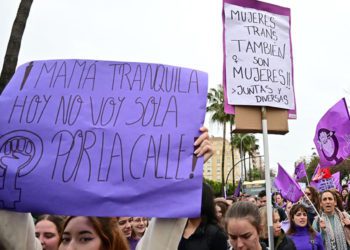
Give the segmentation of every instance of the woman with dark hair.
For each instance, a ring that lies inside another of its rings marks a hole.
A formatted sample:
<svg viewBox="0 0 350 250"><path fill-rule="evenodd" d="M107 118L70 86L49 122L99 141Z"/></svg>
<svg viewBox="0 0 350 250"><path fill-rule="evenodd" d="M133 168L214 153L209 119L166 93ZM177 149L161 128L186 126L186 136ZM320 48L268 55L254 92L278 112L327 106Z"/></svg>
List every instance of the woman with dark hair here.
<svg viewBox="0 0 350 250"><path fill-rule="evenodd" d="M35 236L40 240L43 250L57 250L59 246L60 235L62 234L63 228L63 223L64 219L62 216L58 216L54 215L45 214L40 216L39 216L36 222L35 223Z"/></svg>
<svg viewBox="0 0 350 250"><path fill-rule="evenodd" d="M197 237L196 230L193 230L196 227L192 225L193 220L190 221L186 218L169 219L159 218L153 218L150 222L145 234L141 239L137 245L136 250L152 250L177 249L181 240L185 233L184 230L187 224L187 229L192 228L193 232L191 240L196 237ZM194 152L197 157L203 157L205 162L212 156L213 152L212 145L209 139L208 129L202 126L200 129L201 134L196 140L194 144L195 146L199 146ZM212 246L212 249L222 249L215 246ZM227 245L226 238L224 243L222 243ZM212 196L211 202L214 202ZM199 225L204 222L200 221ZM189 233L189 229L186 234ZM198 219L201 220L201 217Z"/></svg>
<svg viewBox="0 0 350 250"><path fill-rule="evenodd" d="M224 227L224 218L227 210L229 206L227 202L222 200L215 200L215 204L216 216L219 222L219 224L223 229Z"/></svg>
<svg viewBox="0 0 350 250"><path fill-rule="evenodd" d="M317 191L314 187L310 186L308 186L305 190L305 192L304 192L307 197L303 197L301 203L306 207L307 211L307 215L309 223L312 225L313 222L315 217L317 214L310 202L311 201L314 206L317 210L318 213L320 210L320 204L319 195Z"/></svg>
<svg viewBox="0 0 350 250"><path fill-rule="evenodd" d="M186 225L181 239L177 250L185 250L187 249L194 250L198 249L203 250L207 249L210 250L227 250L227 239L225 234L221 228L219 227L218 222L216 215L214 203L214 195L211 187L207 184L203 182L202 196L201 217L195 218L189 218Z"/></svg>
<svg viewBox="0 0 350 250"><path fill-rule="evenodd" d="M226 230L228 234L229 238L229 242L233 249L263 250L267 249L265 244L259 241L259 236L261 229L261 219L258 207L252 203L247 201L243 201L234 203L228 210L226 214L225 219Z"/></svg>
<svg viewBox="0 0 350 250"><path fill-rule="evenodd" d="M78 250L124 250L129 250L128 245L125 238L122 233L117 226L117 222L115 218L90 217L84 216L73 216L67 218L64 225L64 230L61 239L59 250L73 249Z"/></svg>
<svg viewBox="0 0 350 250"><path fill-rule="evenodd" d="M288 231L287 230L287 235L292 239L295 245L297 250L323 250L324 248L322 240L321 235L312 228L308 221L307 214L307 209L304 205L300 204L294 204L290 211L290 227Z"/></svg>

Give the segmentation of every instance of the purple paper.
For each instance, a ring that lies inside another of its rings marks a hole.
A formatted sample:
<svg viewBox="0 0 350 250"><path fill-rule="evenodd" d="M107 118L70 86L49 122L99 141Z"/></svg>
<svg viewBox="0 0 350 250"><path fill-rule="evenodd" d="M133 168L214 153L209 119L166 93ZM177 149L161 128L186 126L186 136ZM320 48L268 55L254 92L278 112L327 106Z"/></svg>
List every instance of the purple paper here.
<svg viewBox="0 0 350 250"><path fill-rule="evenodd" d="M242 184L242 179L240 179L238 185L235 190L233 194L233 197L239 197L240 196L240 192Z"/></svg>
<svg viewBox="0 0 350 250"><path fill-rule="evenodd" d="M306 173L305 166L304 162L301 162L296 166L295 171L295 177L296 181L298 181L302 178L306 176Z"/></svg>
<svg viewBox="0 0 350 250"><path fill-rule="evenodd" d="M181 217L196 217L200 214L203 158L193 160L194 142L204 121L208 78L206 73L191 69L158 64L85 60L52 60L48 61L36 61L20 66L0 98L1 107L0 126L0 208L17 211L69 215L112 216L135 216L172 218Z"/></svg>
<svg viewBox="0 0 350 250"><path fill-rule="evenodd" d="M292 202L297 202L303 195L303 194L299 185L295 180L288 175L288 174L280 164L278 164L278 174L274 181L274 184L276 188L281 194L284 198Z"/></svg>
<svg viewBox="0 0 350 250"><path fill-rule="evenodd" d="M331 176L331 178L322 179L318 181L312 181L310 182L310 186L312 186L318 190L319 192L323 192L323 191L336 188L340 193L342 189L340 182L340 173L339 171L337 172Z"/></svg>
<svg viewBox="0 0 350 250"><path fill-rule="evenodd" d="M233 46L227 47L226 34L228 31L226 27L227 23L225 15L225 4L238 6L246 9L248 14L255 12L267 13L269 15L285 16L288 20L289 27L291 26L290 9L264 2L252 0L223 0L223 7L222 15L223 25L223 44L224 52L223 69L224 101L224 108L226 113L231 114L235 114L235 106L230 104L227 96L232 94L241 92L240 96L247 96L243 98L247 101L240 100L234 99L236 103L242 103L238 105L249 105L268 106L285 108L288 106L289 119L296 119L296 103L294 93L289 93L287 87L284 98L289 99L289 103L294 103L294 105L289 105L285 103L286 106L281 105L280 101L274 101L270 98L273 94L275 98L283 92L282 87L275 93L270 92L273 90L265 91L261 89L270 89L268 80L260 82L255 80L255 77L250 79L251 86L250 87L246 84L243 84L244 79L238 79L236 84L240 84L244 87L237 87L231 94L231 90L227 93L227 85L228 81L232 81L227 77L227 70L232 71L232 65L227 65L227 60L234 60L235 62L233 66L242 64L245 60L244 60L235 54L232 56L227 50ZM254 59L253 65L262 70L265 70L269 68L274 68L270 63L271 57L257 53ZM289 41L288 45L290 49L290 57L287 57L287 63L290 59L291 68L287 67L285 72L289 72L287 78L284 78L280 81L273 80L273 82L284 82L284 79L291 79L291 84L290 85L294 90L294 75L292 51L291 36L291 32L289 28ZM249 17L247 22L246 29L255 29L254 34L248 30L244 40L251 40L258 39L257 42L262 36L258 27L258 22L249 23ZM271 32L278 36L276 30L265 31L267 32L262 31L266 36ZM245 31L240 31L240 34L232 36L231 42ZM277 67L281 67L286 63L276 63ZM256 101L248 99L253 97ZM260 88L255 87L261 84ZM274 41L274 46L276 46L276 41ZM227 58L227 52L230 56ZM228 77L231 78L231 72Z"/></svg>
<svg viewBox="0 0 350 250"><path fill-rule="evenodd" d="M320 165L322 168L337 165L350 156L350 121L349 114L346 103L345 98L343 98L339 101L326 112L317 124L316 131L314 138L314 142L316 146L320 160Z"/></svg>

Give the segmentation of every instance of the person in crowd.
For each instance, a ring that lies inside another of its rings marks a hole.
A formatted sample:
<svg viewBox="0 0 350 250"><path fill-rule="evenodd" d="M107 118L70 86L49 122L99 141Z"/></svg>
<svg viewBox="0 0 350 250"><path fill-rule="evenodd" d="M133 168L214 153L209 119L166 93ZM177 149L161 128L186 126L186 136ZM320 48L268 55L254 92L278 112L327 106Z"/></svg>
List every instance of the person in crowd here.
<svg viewBox="0 0 350 250"><path fill-rule="evenodd" d="M223 229L224 227L224 217L229 206L229 204L224 200L219 200L215 199L215 204L216 216L219 222L219 224Z"/></svg>
<svg viewBox="0 0 350 250"><path fill-rule="evenodd" d="M67 218L64 224L63 231L59 247L59 250L66 250L70 249L79 250L128 250L129 248L125 238L122 233L117 226L117 222L115 218L92 217L80 216L72 216Z"/></svg>
<svg viewBox="0 0 350 250"><path fill-rule="evenodd" d="M258 207L261 207L266 206L266 192L267 191L263 190L259 192L258 195Z"/></svg>
<svg viewBox="0 0 350 250"><path fill-rule="evenodd" d="M132 234L132 225L133 217L116 217L117 221L118 228L119 228L127 240L129 244L130 248L135 248L137 242L134 241L131 236Z"/></svg>
<svg viewBox="0 0 350 250"><path fill-rule="evenodd" d="M290 201L287 201L286 204L285 208L285 212L287 216L287 218L283 221L281 221L281 226L284 232L287 232L290 226L290 211L293 205L294 204Z"/></svg>
<svg viewBox="0 0 350 250"><path fill-rule="evenodd" d="M155 250L174 249L178 249L180 240L181 240L184 234L184 230L188 222L187 218L170 219L158 218L154 218L150 221L149 226L144 235L141 239L137 245L136 250ZM204 163L213 155L212 145L209 139L208 130L204 127L200 128L201 135L197 139L194 144L195 146L199 145L199 146L194 153L199 157L204 157Z"/></svg>
<svg viewBox="0 0 350 250"><path fill-rule="evenodd" d="M131 224L132 228L132 232L130 237L128 238L131 250L135 250L138 242L141 239L145 232L148 225L148 218L144 217L133 217Z"/></svg>
<svg viewBox="0 0 350 250"><path fill-rule="evenodd" d="M340 250L345 250L349 249L347 245L349 241L350 236L344 228L350 226L350 221L349 216L346 212L342 212L336 208L337 204L337 197L334 191L328 190L321 193L321 200L320 204L322 209L321 218L315 217L312 227L317 231L320 232L323 239L324 246L327 250L331 250L335 249Z"/></svg>
<svg viewBox="0 0 350 250"><path fill-rule="evenodd" d="M273 210L273 216L274 242L274 249L277 250L295 250L296 248L293 242L285 233L281 227L280 218L278 211L275 207ZM267 211L267 207L265 206L259 209L260 214L261 218L261 225L262 229L260 235L260 239L268 245L268 230Z"/></svg>
<svg viewBox="0 0 350 250"><path fill-rule="evenodd" d="M312 225L315 217L320 210L320 204L319 195L317 191L314 187L310 186L308 186L305 190L304 194L308 197L304 197L301 199L301 203L307 208L307 215L309 223ZM313 207L311 204L311 202L314 205ZM315 207L316 209L318 211L315 211Z"/></svg>
<svg viewBox="0 0 350 250"><path fill-rule="evenodd" d="M248 201L256 205L257 205L257 197L253 196L251 196L246 200Z"/></svg>
<svg viewBox="0 0 350 250"><path fill-rule="evenodd" d="M179 243L178 250L196 249L219 250L227 250L227 238L224 232L219 225L218 222L215 211L214 199L214 195L211 187L207 184L203 182L202 196L201 213L201 217L195 218L189 218L187 222L181 239Z"/></svg>
<svg viewBox="0 0 350 250"><path fill-rule="evenodd" d="M280 207L275 204L275 201L274 203L272 199L272 204L274 208L276 208L279 214L280 218L281 222L282 221L286 220L287 216L283 208ZM266 206L266 190L263 190L259 192L258 197L260 197L260 206L263 207L261 206ZM273 200L273 197L272 198Z"/></svg>
<svg viewBox="0 0 350 250"><path fill-rule="evenodd" d="M259 241L259 236L261 229L261 219L258 207L250 202L245 201L234 203L228 210L225 217L225 226L229 239L230 244L233 249L256 250L266 250L266 244Z"/></svg>
<svg viewBox="0 0 350 250"><path fill-rule="evenodd" d="M331 192L332 190L335 195L336 199L336 208L340 210L340 211L344 211L344 207L343 205L341 193L338 193L340 192L336 189L332 189Z"/></svg>
<svg viewBox="0 0 350 250"><path fill-rule="evenodd" d="M311 226L308 221L307 214L307 208L302 204L296 204L291 207L290 213L290 227L287 232L287 234L293 241L295 245L297 250L323 250L324 248L322 239L320 234L314 230Z"/></svg>
<svg viewBox="0 0 350 250"><path fill-rule="evenodd" d="M277 207L284 208L285 206L284 200L281 194L277 192L275 192L273 196L273 200L276 208Z"/></svg>
<svg viewBox="0 0 350 250"><path fill-rule="evenodd" d="M63 223L64 219L62 216L58 216L54 215L45 214L40 216L39 216L35 223L35 236L40 240L43 250L57 250L59 246L60 236L62 234L63 230Z"/></svg>

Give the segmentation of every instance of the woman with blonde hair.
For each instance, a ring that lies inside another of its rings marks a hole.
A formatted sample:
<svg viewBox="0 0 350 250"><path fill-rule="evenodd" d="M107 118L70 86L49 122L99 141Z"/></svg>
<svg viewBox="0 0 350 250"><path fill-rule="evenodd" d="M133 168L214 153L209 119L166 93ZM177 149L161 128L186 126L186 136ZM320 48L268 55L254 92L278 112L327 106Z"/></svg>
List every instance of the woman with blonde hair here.
<svg viewBox="0 0 350 250"><path fill-rule="evenodd" d="M274 249L277 250L296 250L296 248L292 240L288 237L287 237L285 233L281 227L280 217L278 212L277 209L273 209L273 215L274 245ZM267 244L268 244L268 229L267 214L267 210L266 206L259 208L259 210L261 218L261 227L262 227L260 235L260 239Z"/></svg>

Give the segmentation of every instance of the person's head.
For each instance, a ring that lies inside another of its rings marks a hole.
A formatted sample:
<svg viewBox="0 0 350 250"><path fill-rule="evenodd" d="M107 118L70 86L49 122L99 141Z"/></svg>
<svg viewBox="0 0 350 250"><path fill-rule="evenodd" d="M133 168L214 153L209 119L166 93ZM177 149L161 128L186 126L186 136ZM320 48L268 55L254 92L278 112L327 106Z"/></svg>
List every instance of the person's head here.
<svg viewBox="0 0 350 250"><path fill-rule="evenodd" d="M321 205L323 212L329 215L334 213L335 212L335 208L337 204L337 199L335 193L330 190L327 190L321 193Z"/></svg>
<svg viewBox="0 0 350 250"><path fill-rule="evenodd" d="M262 207L266 205L266 192L267 191L263 190L259 192L258 197L260 206L258 207Z"/></svg>
<svg viewBox="0 0 350 250"><path fill-rule="evenodd" d="M342 196L342 200L345 201L348 194L348 190L347 189L343 189L341 193Z"/></svg>
<svg viewBox="0 0 350 250"><path fill-rule="evenodd" d="M127 238L131 237L132 231L132 223L133 217L116 217L117 219L117 224L119 228L122 232L126 238Z"/></svg>
<svg viewBox="0 0 350 250"><path fill-rule="evenodd" d="M247 201L253 203L255 205L257 205L257 198L253 196L251 196L247 198Z"/></svg>
<svg viewBox="0 0 350 250"><path fill-rule="evenodd" d="M320 202L319 195L317 191L314 187L310 186L308 186L305 190L305 194L311 201L318 211L320 208ZM303 199L306 200L307 202L307 199ZM307 203L309 203L308 201Z"/></svg>
<svg viewBox="0 0 350 250"><path fill-rule="evenodd" d="M245 201L234 203L228 210L225 217L225 225L231 246L235 249L246 250L250 250L261 249L259 241L259 235L261 228L261 224L259 211L257 206L249 202Z"/></svg>
<svg viewBox="0 0 350 250"><path fill-rule="evenodd" d="M132 223L132 237L136 239L140 239L143 235L145 232L148 222L148 218L144 217L133 217Z"/></svg>
<svg viewBox="0 0 350 250"><path fill-rule="evenodd" d="M259 209L260 214L261 218L261 225L262 229L260 234L260 238L265 239L269 238L268 237L268 230L267 211L267 207L265 206ZM281 234L281 227L280 216L277 209L273 209L272 213L273 213L272 219L273 219L274 236L277 237Z"/></svg>
<svg viewBox="0 0 350 250"><path fill-rule="evenodd" d="M298 226L299 227L306 227L310 233L314 236L315 236L315 232L311 226L308 221L307 214L307 208L302 204L294 204L291 209L290 212L290 227L287 233L288 234L294 234L296 231Z"/></svg>
<svg viewBox="0 0 350 250"><path fill-rule="evenodd" d="M337 189L332 189L334 190L330 190L334 193L336 200L336 206L340 211L344 211L344 209L341 195Z"/></svg>
<svg viewBox="0 0 350 250"><path fill-rule="evenodd" d="M116 225L116 219L114 218L91 217L83 216L73 216L67 218L64 225L64 228L60 243L59 250L73 249L78 250L117 250L115 249L128 250L128 245L125 238L120 231Z"/></svg>
<svg viewBox="0 0 350 250"><path fill-rule="evenodd" d="M275 193L274 198L275 205L276 203L278 206L282 206L283 204L283 199L280 193Z"/></svg>
<svg viewBox="0 0 350 250"><path fill-rule="evenodd" d="M215 201L215 206L217 219L220 221L222 221L223 220L227 210L229 206L226 202L222 201Z"/></svg>
<svg viewBox="0 0 350 250"><path fill-rule="evenodd" d="M62 234L63 228L63 217L59 216L44 214L46 215L43 215L39 216L35 224L35 233L36 237L40 240L43 250L57 250L59 246L60 235Z"/></svg>

